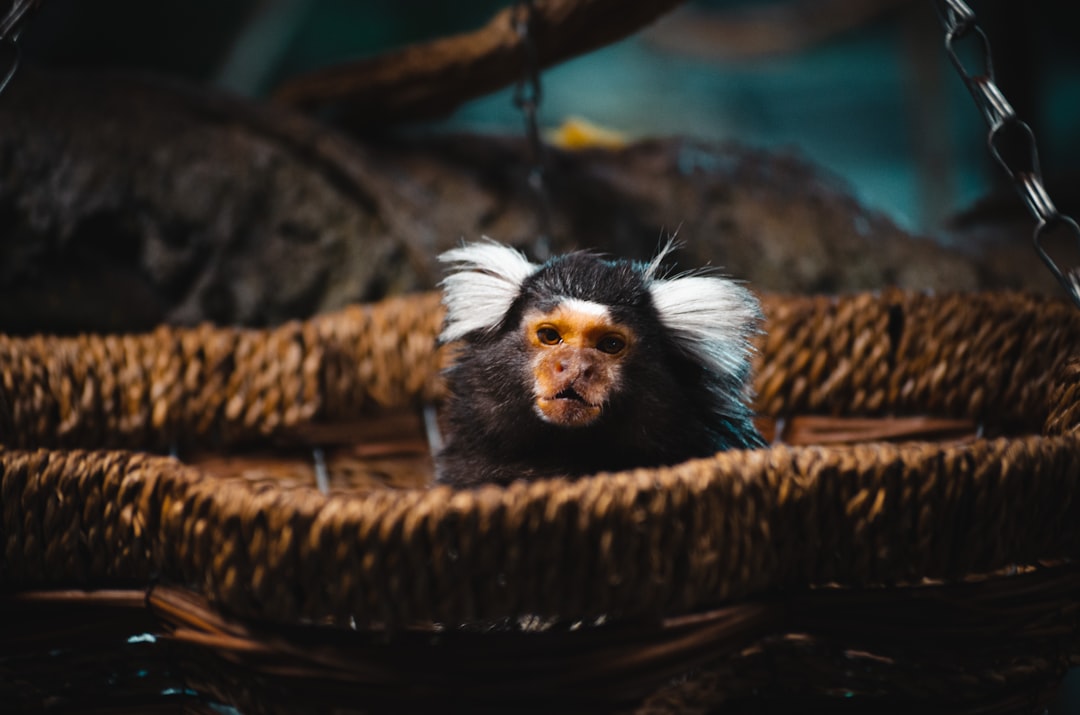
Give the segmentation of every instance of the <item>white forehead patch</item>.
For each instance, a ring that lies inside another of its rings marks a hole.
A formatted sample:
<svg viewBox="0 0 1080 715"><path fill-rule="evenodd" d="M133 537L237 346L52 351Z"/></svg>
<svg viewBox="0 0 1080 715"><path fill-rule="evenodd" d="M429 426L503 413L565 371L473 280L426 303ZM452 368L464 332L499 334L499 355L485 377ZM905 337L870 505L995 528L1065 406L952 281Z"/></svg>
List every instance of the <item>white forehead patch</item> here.
<svg viewBox="0 0 1080 715"><path fill-rule="evenodd" d="M443 342L458 340L471 332L479 330L491 330L499 324L519 293L522 283L539 268L517 250L488 240L449 250L438 256L441 262L452 264L451 273L440 283L444 290L443 302L447 309L446 323L440 338Z"/></svg>
<svg viewBox="0 0 1080 715"><path fill-rule="evenodd" d="M609 320L610 318L609 310L607 306L595 302L574 298L562 298L560 305L573 311L594 317Z"/></svg>

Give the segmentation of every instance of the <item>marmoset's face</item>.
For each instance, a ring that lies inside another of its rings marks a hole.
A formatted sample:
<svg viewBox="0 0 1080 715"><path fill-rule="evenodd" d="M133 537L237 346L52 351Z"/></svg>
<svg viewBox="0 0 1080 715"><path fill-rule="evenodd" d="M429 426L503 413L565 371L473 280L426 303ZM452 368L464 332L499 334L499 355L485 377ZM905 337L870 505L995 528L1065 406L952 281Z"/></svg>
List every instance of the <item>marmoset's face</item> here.
<svg viewBox="0 0 1080 715"><path fill-rule="evenodd" d="M621 388L624 363L633 350L636 336L630 328L614 320L607 306L589 301L567 298L550 310L533 310L525 312L521 328L528 352L535 412L546 422L567 427L583 427L594 423L602 414L604 407Z"/></svg>

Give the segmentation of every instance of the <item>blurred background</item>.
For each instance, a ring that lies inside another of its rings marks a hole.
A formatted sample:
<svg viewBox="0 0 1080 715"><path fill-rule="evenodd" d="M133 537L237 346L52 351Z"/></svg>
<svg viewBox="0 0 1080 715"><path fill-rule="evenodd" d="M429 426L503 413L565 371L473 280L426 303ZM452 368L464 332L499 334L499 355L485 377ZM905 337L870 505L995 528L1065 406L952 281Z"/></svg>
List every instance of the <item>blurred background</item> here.
<svg viewBox="0 0 1080 715"><path fill-rule="evenodd" d="M942 50L942 30L929 0L699 0L680 8L644 32L544 72L541 122L548 127L578 116L633 138L679 134L713 140L730 140L804 156L842 178L865 205L880 209L909 231L935 231L948 218L1007 184L987 154L982 119ZM339 62L478 27L506 3L489 0L455 3L421 0L354 2L343 0L225 0L218 2L111 0L47 0L24 35L26 60L41 66L128 67L181 75L251 97L264 97L287 77ZM1080 31L1064 3L1017 3L998 0L972 4L992 43L1000 87L1038 137L1043 167L1061 203L1071 203L1080 152ZM506 90L467 104L436 128L520 133L522 121Z"/></svg>
<svg viewBox="0 0 1080 715"><path fill-rule="evenodd" d="M396 49L492 28L492 18L519 2L231 0L220 2L43 0L20 38L25 62L0 103L0 230L11 238L0 245L0 329L10 332L147 329L161 322L264 325L436 285L441 271L433 257L460 239L490 235L537 256L586 246L642 260L663 236L678 230L687 243L680 266L717 265L764 291L833 292L897 287L919 290L1023 289L1065 295L1030 246L1034 220L986 149L987 127L944 51L942 28L930 0L701 0L684 4L614 45L581 39L609 36L601 18L580 29L554 23L544 49L598 47L541 73L540 131L557 145L547 156L545 195L538 198L529 181L531 154L512 85L485 96L475 88L503 87L514 71L483 80L476 63L407 81L341 101L320 92L327 68L345 68L362 78ZM1002 2L977 2L976 14L991 41L1000 87L1037 136L1049 194L1065 214L1080 210L1080 43L1066 7ZM441 88L467 101L433 119L398 121L393 109ZM477 53L504 67L523 61L517 36L503 37L500 45L481 44ZM566 146L566 123L584 120L588 152ZM977 43L960 42L967 67L981 68ZM307 100L281 92L305 84ZM597 150L611 137L626 151Z"/></svg>

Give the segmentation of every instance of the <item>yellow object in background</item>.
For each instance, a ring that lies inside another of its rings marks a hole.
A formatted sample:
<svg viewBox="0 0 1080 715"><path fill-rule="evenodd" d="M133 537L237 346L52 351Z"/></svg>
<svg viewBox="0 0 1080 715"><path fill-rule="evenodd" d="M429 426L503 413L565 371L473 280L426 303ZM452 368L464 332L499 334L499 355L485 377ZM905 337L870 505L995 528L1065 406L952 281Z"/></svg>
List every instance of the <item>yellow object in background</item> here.
<svg viewBox="0 0 1080 715"><path fill-rule="evenodd" d="M568 150L577 150L593 148L613 149L620 149L626 146L628 140L622 133L599 126L579 117L569 117L549 135L551 143L560 148Z"/></svg>

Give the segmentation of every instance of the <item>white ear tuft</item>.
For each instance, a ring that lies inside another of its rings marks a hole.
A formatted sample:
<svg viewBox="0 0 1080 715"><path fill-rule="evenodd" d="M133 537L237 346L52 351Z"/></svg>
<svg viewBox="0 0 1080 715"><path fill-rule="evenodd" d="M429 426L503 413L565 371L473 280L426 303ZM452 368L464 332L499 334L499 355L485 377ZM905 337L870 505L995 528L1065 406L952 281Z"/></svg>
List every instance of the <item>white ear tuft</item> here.
<svg viewBox="0 0 1080 715"><path fill-rule="evenodd" d="M440 340L446 342L457 340L476 330L489 330L498 325L518 294L524 280L539 268L517 250L486 240L446 251L438 257L441 262L453 264L452 272L440 283L444 291L443 302L447 309L447 318Z"/></svg>
<svg viewBox="0 0 1080 715"><path fill-rule="evenodd" d="M741 377L745 375L752 349L750 337L757 332L762 315L759 302L751 292L734 281L719 276L697 275L685 275L669 279L654 279L649 284L649 289L662 323L671 331L677 343L689 354L710 369L718 373Z"/></svg>
<svg viewBox="0 0 1080 715"><path fill-rule="evenodd" d="M663 261L671 252L681 247L682 243L676 239L675 234L672 234L664 244L659 249L657 253L645 268L643 272L643 279L648 282L657 278Z"/></svg>

